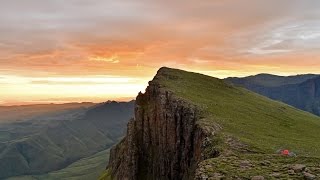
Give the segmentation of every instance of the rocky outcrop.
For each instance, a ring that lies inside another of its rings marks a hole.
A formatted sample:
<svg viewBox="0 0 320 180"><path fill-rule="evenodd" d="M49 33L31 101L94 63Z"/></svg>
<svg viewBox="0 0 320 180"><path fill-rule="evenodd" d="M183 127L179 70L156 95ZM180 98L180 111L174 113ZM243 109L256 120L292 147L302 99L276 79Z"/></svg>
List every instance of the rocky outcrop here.
<svg viewBox="0 0 320 180"><path fill-rule="evenodd" d="M166 68L162 68L150 83L144 94L139 94L136 101L135 110L135 118L128 123L127 135L119 145L112 149L109 167L102 177L107 180L113 179L128 180L154 180L163 179L170 180L193 179L199 180L214 179L287 179L320 178L319 161L319 154L315 150L320 146L316 142L317 137L318 118L307 113L302 112L286 105L265 98L243 89L226 84L221 80L204 75ZM277 153L277 148L283 147L299 153L296 157L282 156ZM297 146L296 141L302 142ZM311 138L313 143L309 144Z"/></svg>
<svg viewBox="0 0 320 180"><path fill-rule="evenodd" d="M198 162L203 158L202 153L202 149L205 144L205 140L207 136L205 130L199 126L197 122L200 118L200 111L194 106L177 97L171 92L162 87L157 78L164 75L160 70L154 80L150 82L144 94L139 94L136 101L135 112L135 118L128 123L127 136L115 147L111 151L109 169L114 179L128 180L145 179L189 179L193 177Z"/></svg>

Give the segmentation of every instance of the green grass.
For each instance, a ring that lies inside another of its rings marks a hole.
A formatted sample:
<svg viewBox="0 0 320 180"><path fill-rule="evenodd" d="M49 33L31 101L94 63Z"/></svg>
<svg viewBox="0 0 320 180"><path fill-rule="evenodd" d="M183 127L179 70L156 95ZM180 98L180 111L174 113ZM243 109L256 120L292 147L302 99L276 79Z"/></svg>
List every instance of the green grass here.
<svg viewBox="0 0 320 180"><path fill-rule="evenodd" d="M187 72L179 70L165 68L160 70L160 74L157 77L161 85L166 89L189 102L197 105L202 109L204 118L198 123L209 126L214 122L219 123L223 128L222 132L226 135L230 135L239 139L253 148L263 153L273 153L281 148L286 148L294 151L299 155L320 157L320 118L311 114L294 108L286 104L271 100L267 98L244 89L236 87L226 84L221 80L200 74Z"/></svg>
<svg viewBox="0 0 320 180"><path fill-rule="evenodd" d="M319 117L295 108L280 102L272 100L244 89L227 84L222 80L200 74L166 68L162 68L159 72L155 79L165 89L172 92L179 98L187 102L196 105L200 110L203 118L197 122L203 127L209 128L217 123L222 127L221 131L213 137L211 137L211 144L205 148L204 154L207 159L201 163L197 173L204 173L208 177L214 177L219 173L225 178L230 179L239 177L246 179L250 178L256 175L261 175L272 179L270 176L280 168L281 170L279 178L303 178L303 173L291 175L288 174L289 166L296 163L303 163L309 168L309 172L315 173L319 178L320 156L320 119ZM277 150L285 148L298 154L296 158L285 158L277 155ZM252 168L239 171L239 163L243 160L248 160L253 164ZM268 166L263 166L258 163L266 158L272 163ZM220 156L211 155L213 151L218 151Z"/></svg>
<svg viewBox="0 0 320 180"><path fill-rule="evenodd" d="M214 159L210 159L203 161L200 165L201 169L199 173L203 173L210 177L214 177L214 174L217 173L223 176L225 176L231 179L238 179L236 178L244 179L255 176L263 176L269 179L303 179L304 177L303 172L299 172L291 174L287 172L293 169L291 168L296 164L304 164L311 173L311 170L313 174L320 174L319 159L315 158L293 158L276 155L247 154L239 157L235 156L227 157L219 157Z"/></svg>
<svg viewBox="0 0 320 180"><path fill-rule="evenodd" d="M112 180L111 174L110 174L109 170L105 170L101 176L100 175L99 180Z"/></svg>
<svg viewBox="0 0 320 180"><path fill-rule="evenodd" d="M98 179L99 176L101 172L105 170L107 162L108 162L109 154L109 149L105 150L87 158L82 159L72 164L66 168L55 172L49 173L48 178L44 178L47 179L72 179L76 180L83 179L83 180L90 179Z"/></svg>
<svg viewBox="0 0 320 180"><path fill-rule="evenodd" d="M84 158L74 163L63 169L56 171L43 175L23 176L10 178L7 180L59 180L93 180L100 178L101 172L104 172L108 161L109 155L109 149L106 150L102 151L86 158Z"/></svg>

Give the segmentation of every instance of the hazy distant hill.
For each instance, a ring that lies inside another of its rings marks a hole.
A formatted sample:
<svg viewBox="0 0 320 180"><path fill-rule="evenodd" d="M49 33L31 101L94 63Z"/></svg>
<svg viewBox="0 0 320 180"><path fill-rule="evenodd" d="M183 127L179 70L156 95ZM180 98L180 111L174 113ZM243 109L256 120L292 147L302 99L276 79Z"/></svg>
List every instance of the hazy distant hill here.
<svg viewBox="0 0 320 180"><path fill-rule="evenodd" d="M18 121L18 122L30 120L35 119L48 119L51 117L58 119L60 119L58 115L65 116L64 112L70 114L68 115L77 114L77 112L79 112L88 108L95 105L94 103L69 103L65 104L43 104L31 105L9 106L0 106L0 124L6 123L7 122L11 123L14 121Z"/></svg>
<svg viewBox="0 0 320 180"><path fill-rule="evenodd" d="M278 100L286 103L300 109L305 110L314 114L320 115L320 76L311 74L285 77L266 74L261 74L259 75L246 77L244 78L229 78L225 79L226 81L236 85L244 87L250 90L268 97L272 99Z"/></svg>
<svg viewBox="0 0 320 180"><path fill-rule="evenodd" d="M128 121L133 115L133 107L134 101L126 103L110 102L99 104L84 104L52 105L8 107L1 107L0 116L4 116L0 125L0 179L2 178L27 174L42 174L51 171L63 168L75 161L81 158L89 156L101 151L109 148L123 136L126 125Z"/></svg>
<svg viewBox="0 0 320 180"><path fill-rule="evenodd" d="M310 74L301 75L291 76L281 76L269 74L257 74L259 75L245 77L243 78L236 78L230 77L232 78L226 78L226 80L235 83L240 84L244 84L248 86L253 85L251 86L259 85L267 87L275 87L292 84L298 84L310 79L314 78L319 76L320 75Z"/></svg>

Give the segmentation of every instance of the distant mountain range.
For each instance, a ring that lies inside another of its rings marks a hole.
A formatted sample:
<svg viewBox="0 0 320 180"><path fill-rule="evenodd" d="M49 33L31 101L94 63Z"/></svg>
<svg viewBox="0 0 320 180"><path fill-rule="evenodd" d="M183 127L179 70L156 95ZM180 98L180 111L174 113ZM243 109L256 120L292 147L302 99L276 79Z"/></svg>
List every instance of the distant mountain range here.
<svg viewBox="0 0 320 180"><path fill-rule="evenodd" d="M224 80L237 86L241 86L255 92L268 97L272 99L281 101L288 104L300 109L310 112L316 115L320 116L320 75L311 74L291 76L279 76L268 74L258 74L258 75L241 78L228 78Z"/></svg>
<svg viewBox="0 0 320 180"><path fill-rule="evenodd" d="M61 169L82 158L87 157L99 152L104 151L112 146L119 141L124 134L127 122L133 115L134 101L128 102L111 102L101 103L103 104L81 103L56 105L52 104L44 105L13 106L9 107L0 107L0 179L14 176L27 175L38 175ZM45 176L44 179L49 179Z"/></svg>

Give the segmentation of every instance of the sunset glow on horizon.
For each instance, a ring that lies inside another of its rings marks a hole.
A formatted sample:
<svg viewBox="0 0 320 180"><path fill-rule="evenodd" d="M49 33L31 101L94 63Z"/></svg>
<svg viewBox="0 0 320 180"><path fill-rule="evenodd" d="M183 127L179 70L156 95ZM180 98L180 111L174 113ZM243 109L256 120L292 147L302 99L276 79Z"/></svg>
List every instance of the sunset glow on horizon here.
<svg viewBox="0 0 320 180"><path fill-rule="evenodd" d="M17 0L2 2L0 9L0 104L20 104L72 102L100 102L110 100L131 100L137 95L139 91L143 91L158 69L164 66L198 72L220 78L235 76L245 76L263 73L268 73L280 75L290 75L311 73L320 74L320 2L316 0L269 0L242 0L202 1L188 0L166 1L126 0L122 1L74 0L67 1L59 0L46 1L38 0L21 1Z"/></svg>

